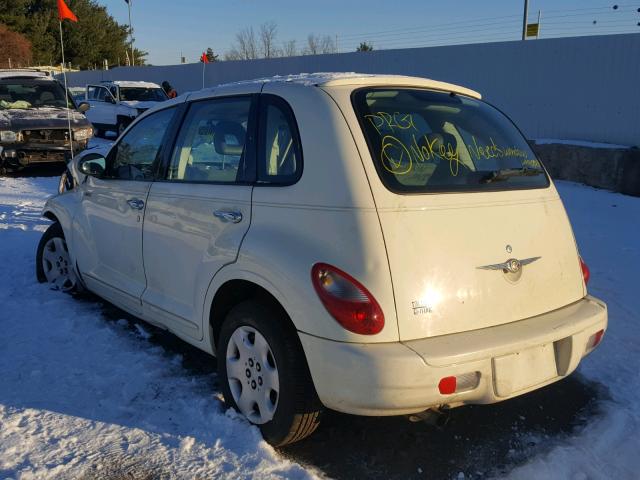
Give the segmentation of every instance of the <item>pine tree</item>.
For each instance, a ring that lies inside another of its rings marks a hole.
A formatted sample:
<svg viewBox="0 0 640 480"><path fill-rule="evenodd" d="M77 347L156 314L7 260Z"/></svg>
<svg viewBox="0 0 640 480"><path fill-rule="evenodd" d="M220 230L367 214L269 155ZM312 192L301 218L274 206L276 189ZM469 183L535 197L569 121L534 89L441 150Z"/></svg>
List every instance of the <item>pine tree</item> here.
<svg viewBox="0 0 640 480"><path fill-rule="evenodd" d="M86 68L102 64L105 58L110 65L117 65L125 56L125 51L130 48L128 41L128 26L118 24L102 5L98 4L96 0L67 0L67 4L79 19L78 23L63 22L66 59L75 66ZM56 2L52 0L0 0L0 21L14 31L23 34L31 43L34 64L57 65L62 60L58 38L58 26ZM144 64L145 52L137 50L136 55L136 65Z"/></svg>
<svg viewBox="0 0 640 480"><path fill-rule="evenodd" d="M208 60L210 63L214 62L218 60L219 55L215 55L213 50L210 46L206 51L206 56Z"/></svg>
<svg viewBox="0 0 640 480"><path fill-rule="evenodd" d="M361 42L359 46L357 47L356 51L358 52L362 52L373 51L373 45L366 42Z"/></svg>

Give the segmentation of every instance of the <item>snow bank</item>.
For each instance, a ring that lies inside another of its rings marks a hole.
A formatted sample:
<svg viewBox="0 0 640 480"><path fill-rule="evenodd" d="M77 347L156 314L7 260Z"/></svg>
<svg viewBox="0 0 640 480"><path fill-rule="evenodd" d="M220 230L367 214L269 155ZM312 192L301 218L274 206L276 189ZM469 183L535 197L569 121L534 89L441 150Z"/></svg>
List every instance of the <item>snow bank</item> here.
<svg viewBox="0 0 640 480"><path fill-rule="evenodd" d="M585 479L640 479L640 343L640 292L638 288L638 275L640 271L640 199L593 189L585 186L564 182L556 182L570 217L581 253L591 270L590 293L606 301L609 309L609 326L602 344L596 351L585 359L579 368L581 374L608 387L612 400L601 406L604 414L572 438L559 440L557 446L548 453L511 472L508 479Z"/></svg>
<svg viewBox="0 0 640 480"><path fill-rule="evenodd" d="M34 282L34 254L39 237L48 224L39 216L43 202L57 187L57 178L0 178L0 391L0 479L97 478L208 478L311 478L315 474L283 458L262 440L258 430L222 407L213 374L195 373L182 367L181 358L150 342L143 323L132 328L127 321L106 321L99 304L71 298ZM512 470L506 477L514 479L634 479L640 477L640 317L640 297L637 280L640 269L640 199L557 181L576 234L579 247L593 274L589 290L609 303L610 324L602 346L582 362L580 374L609 388L610 399L601 405L601 414L572 436L549 438L554 446ZM336 439L336 462L340 456L340 439ZM430 477L428 468L418 473Z"/></svg>
<svg viewBox="0 0 640 480"><path fill-rule="evenodd" d="M34 254L41 233L48 225L39 215L45 198L57 189L57 179L22 179L0 178L0 332L0 478L42 479L77 478L86 475L101 478L193 478L215 477L236 478L308 478L312 476L301 467L280 457L261 437L259 431L231 412L225 412L217 395L214 375L195 375L181 368L181 357L170 357L163 349L148 342L135 330L127 328L127 321L107 322L100 313L100 304L74 299L34 282Z"/></svg>

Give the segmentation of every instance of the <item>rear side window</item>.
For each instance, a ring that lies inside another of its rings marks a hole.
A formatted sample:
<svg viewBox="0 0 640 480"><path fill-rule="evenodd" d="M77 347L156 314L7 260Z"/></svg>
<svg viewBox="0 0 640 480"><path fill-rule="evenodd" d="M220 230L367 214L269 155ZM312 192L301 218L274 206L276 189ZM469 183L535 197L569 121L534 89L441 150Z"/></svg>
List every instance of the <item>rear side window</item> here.
<svg viewBox="0 0 640 480"><path fill-rule="evenodd" d="M300 177L302 170L302 155L297 126L291 108L283 99L272 95L261 95L261 104L259 122L260 127L259 138L258 173L258 183L289 185L295 183Z"/></svg>
<svg viewBox="0 0 640 480"><path fill-rule="evenodd" d="M481 101L464 96L420 89L399 88L395 89L366 89L355 91L353 98L354 107L367 141L377 170L385 186L395 193L421 193L536 188L546 188L550 183L542 166L521 134L509 119L496 109Z"/></svg>

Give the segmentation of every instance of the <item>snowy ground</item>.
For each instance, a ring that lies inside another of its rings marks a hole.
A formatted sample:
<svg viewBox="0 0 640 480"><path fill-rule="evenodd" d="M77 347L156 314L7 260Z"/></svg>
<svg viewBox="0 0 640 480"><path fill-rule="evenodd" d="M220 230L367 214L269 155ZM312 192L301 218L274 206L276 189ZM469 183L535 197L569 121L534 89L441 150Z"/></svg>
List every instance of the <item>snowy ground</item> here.
<svg viewBox="0 0 640 480"><path fill-rule="evenodd" d="M592 271L591 292L609 302L610 325L602 347L585 360L578 375L528 396L494 406L461 409L454 430L423 433L428 427L395 419L365 419L331 414L315 437L284 452L276 452L261 439L259 431L220 406L212 359L185 347L176 347L155 331L90 298L81 301L52 291L34 281L34 256L38 239L48 223L38 216L45 198L56 191L57 177L43 178L0 178L0 479L95 478L308 478L323 474L345 478L362 476L434 478L472 478L501 475L517 479L628 479L640 477L640 373L640 293L635 280L640 268L640 200L563 182L559 187L572 220L580 248ZM369 432L379 429L378 445L369 444ZM384 450L391 453L386 465L380 465ZM390 432L397 436L389 449Z"/></svg>

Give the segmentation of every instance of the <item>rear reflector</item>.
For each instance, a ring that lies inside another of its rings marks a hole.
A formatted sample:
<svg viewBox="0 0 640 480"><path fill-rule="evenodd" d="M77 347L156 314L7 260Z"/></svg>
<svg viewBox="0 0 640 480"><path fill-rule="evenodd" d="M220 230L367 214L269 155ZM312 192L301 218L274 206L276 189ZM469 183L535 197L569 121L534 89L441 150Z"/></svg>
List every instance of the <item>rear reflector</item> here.
<svg viewBox="0 0 640 480"><path fill-rule="evenodd" d="M457 385L457 380L455 376L446 377L441 379L438 386L439 390L441 394L446 395L455 393Z"/></svg>
<svg viewBox="0 0 640 480"><path fill-rule="evenodd" d="M441 379L438 385L439 391L442 395L447 395L460 392L463 392L475 389L478 385L480 376L479 372L471 372L455 376L445 377Z"/></svg>
<svg viewBox="0 0 640 480"><path fill-rule="evenodd" d="M586 350L587 352L592 350L601 343L602 340L605 332L604 329L592 334L587 343Z"/></svg>

